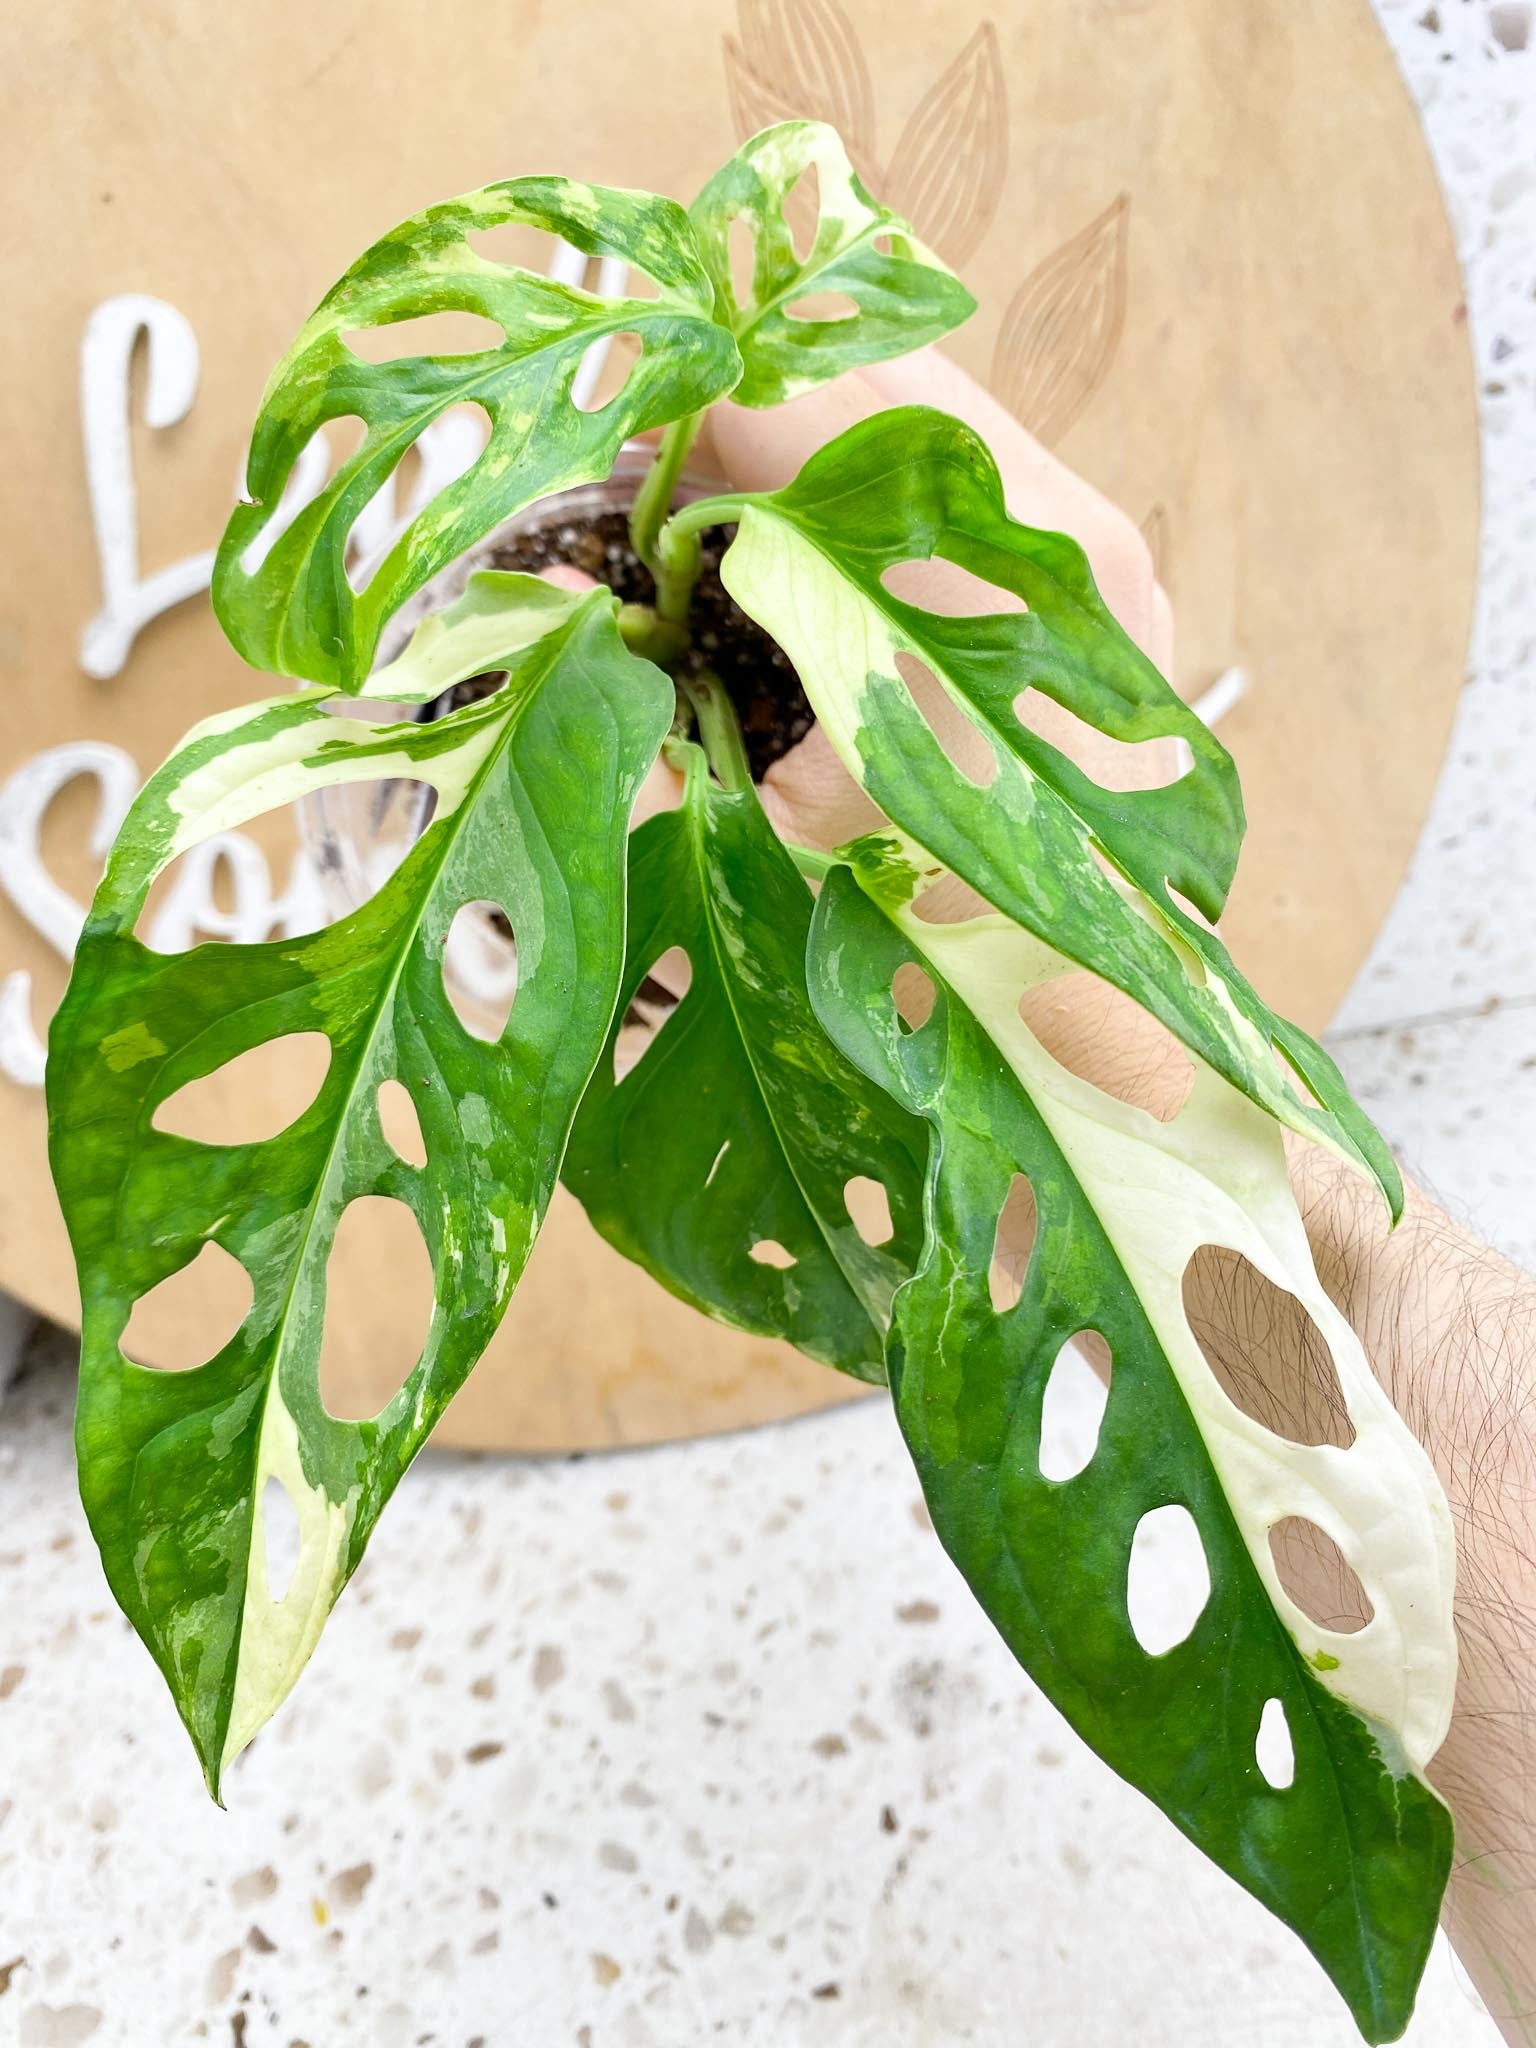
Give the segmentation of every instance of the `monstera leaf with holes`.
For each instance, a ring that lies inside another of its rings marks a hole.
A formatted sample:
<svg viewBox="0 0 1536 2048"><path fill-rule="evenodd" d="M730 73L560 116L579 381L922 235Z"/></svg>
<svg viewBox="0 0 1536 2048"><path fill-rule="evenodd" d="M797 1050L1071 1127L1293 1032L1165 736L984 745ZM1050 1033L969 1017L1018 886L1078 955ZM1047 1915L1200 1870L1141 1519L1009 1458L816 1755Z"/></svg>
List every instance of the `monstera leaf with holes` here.
<svg viewBox="0 0 1536 2048"><path fill-rule="evenodd" d="M1048 1056L1020 1019L1020 998L1073 966L1002 915L935 924L916 914L928 868L881 844L831 876L817 906L811 985L818 1013L846 1052L933 1128L924 1263L898 1294L888 1361L893 1396L939 1536L1013 1652L1086 1740L1222 1866L1298 1931L1333 1977L1371 2041L1400 2032L1431 1942L1451 1851L1450 1816L1422 1775L1448 1725L1457 1662L1448 1613L1453 1571L1449 1519L1429 1460L1388 1403L1348 1326L1320 1287L1289 1188L1277 1126L1203 1061L1191 1102L1167 1127L1079 1080ZM1328 1343L1356 1435L1350 1448L1296 1445L1243 1413L1220 1387L1192 1332L1179 1287L1189 1259L1206 1242L1238 1250L1304 1303ZM1194 1517L1209 1568L1210 1598L1185 1640L1155 1656L1137 1642L1126 1602L1129 1562L1139 1522L1173 1503ZM1361 1569L1375 1614L1359 1634L1322 1628L1279 1584L1268 1532L1288 1515L1320 1525ZM1042 1409L1061 1347L1085 1331L1101 1337L1111 1353L1109 1395L1093 1457L1068 1480L1041 1471ZM1020 1300L999 1313L988 1279L1004 1204L1019 1173L1034 1193L1037 1230ZM920 966L937 992L932 1015L915 1031L898 1014L891 983L903 964ZM1256 1746L1268 1702L1279 1702L1292 1751L1289 1771L1265 1777Z"/></svg>
<svg viewBox="0 0 1536 2048"><path fill-rule="evenodd" d="M705 187L690 209L704 263L714 286L716 316L734 337L744 365L732 398L753 408L777 405L846 370L904 353L938 339L970 315L975 304L964 288L912 234L905 221L870 197L833 130L818 122L790 120L754 137ZM786 209L800 180L815 171L819 203L813 239L804 257L797 252ZM740 220L752 231L752 278L742 287L732 281L729 229ZM816 308L817 299L831 293L852 301L853 312Z"/></svg>
<svg viewBox="0 0 1536 2048"><path fill-rule="evenodd" d="M165 1672L212 1786L293 1683L395 1484L498 1325L562 1169L603 1234L687 1302L890 1388L940 1536L1012 1650L1100 1754L1311 1945L1373 2042L1406 2025L1449 1864L1451 1825L1423 1772L1447 1725L1455 1678L1449 1515L1433 1475L1317 1281L1285 1172L1281 1127L1333 1151L1401 1206L1397 1168L1322 1049L1263 1003L1214 934L1244 830L1234 765L1105 610L1077 545L1011 519L991 455L959 421L910 407L851 428L781 491L669 504L704 408L726 394L758 407L942 335L972 309L963 287L859 181L829 128L790 120L750 140L692 204L543 178L518 178L421 213L366 252L322 302L269 383L214 582L219 618L249 662L311 685L198 726L134 804L92 909L49 1048L50 1155L80 1270L84 1328L78 1426L82 1491L113 1589ZM159 955L136 936L155 880L186 849L328 784L409 779L434 803L402 864L337 925L304 937ZM840 851L779 845L753 790L726 689L690 638L702 530L734 524L722 581L793 662L825 734L885 824ZM665 429L629 525L655 604L483 574L377 672L379 636L395 609L517 508L607 470L628 435ZM403 1203L431 1256L435 1307L419 1360L382 1413L349 1422L320 1398L327 1259L351 1203ZM1201 1351L1183 1278L1202 1246L1243 1258L1311 1316L1347 1408L1348 1440L1294 1442L1239 1404ZM1028 1026L1039 990L1086 969L1158 1019L1190 1053L1194 1093L1166 1125L1065 1071ZM309 1105L275 1137L221 1144L176 1131L177 1098L258 1048L319 1034L330 1061ZM123 1348L134 1308L214 1244L241 1264L253 1298L236 1334L183 1374L147 1370ZM348 533L425 428L464 403L491 416L484 455L422 509L361 590L348 581ZM1144 1642L1126 1594L1141 1531L1170 1509L1193 1521L1210 1593L1180 1642ZM444 983L444 942L461 909L490 901L511 921L518 985L495 1043L461 1024ZM1111 742L1180 741L1188 766L1166 788L1107 789L1021 715L1032 692ZM1042 1464L1041 1419L1069 1340L1091 1338L1110 1358L1099 1440L1070 1473ZM1280 1523L1316 1529L1360 1577L1372 1612L1356 1633L1322 1626L1281 1579L1271 1542ZM593 294L482 255L475 234L511 221L645 273L655 296ZM366 362L347 337L447 310L491 318L503 339L480 352ZM955 563L1003 594L983 616L940 617L895 594L893 572L930 559ZM358 417L362 445L290 525L277 500L318 429ZM691 977L636 1066L620 1060L630 998L680 948ZM582 361L621 331L641 344L620 391L594 412L576 402ZM990 1284L1019 1182L1032 1197L1035 1239L1011 1305ZM276 1484L297 1511L298 1564L281 1595L268 1579L265 1495ZM414 1165L387 1141L380 1091L407 1090L426 1152ZM632 806L660 751L678 775L678 801L630 833ZM743 225L754 243L751 280L733 280L730 242ZM895 989L901 971L932 984L926 1020ZM377 723L380 704L433 714ZM1283 1731L1284 1769L1259 1741Z"/></svg>
<svg viewBox="0 0 1536 2048"><path fill-rule="evenodd" d="M977 434L927 407L902 407L855 426L811 459L791 485L775 493L688 507L690 524L729 511L741 523L721 570L730 593L790 654L821 724L849 771L891 820L1002 913L1129 995L1272 1116L1368 1168L1397 1209L1402 1185L1390 1152L1352 1101L1335 1064L1312 1039L1263 1005L1213 932L1176 902L1181 894L1209 919L1220 914L1234 871L1244 818L1232 759L1106 611L1075 542L1024 526L1007 515L996 465ZM1018 716L1018 699L1033 688L1115 741L1182 740L1193 764L1174 785L1125 793L1103 789ZM883 578L901 562L936 558L960 564L1028 608L951 620L893 597ZM954 765L918 706L902 667L909 660L924 666L986 738L995 773L983 788ZM1271 1048L1307 1084L1305 1097L1289 1081Z"/></svg>
<svg viewBox="0 0 1536 2048"><path fill-rule="evenodd" d="M486 187L407 220L361 256L323 299L268 382L247 464L248 502L235 510L218 552L212 592L220 620L236 649L253 666L338 687L356 687L369 672L383 627L403 602L502 520L543 494L607 476L627 438L705 407L736 384L741 366L731 336L711 318L714 292L683 209L669 199L533 176ZM466 402L485 409L490 437L480 458L418 514L359 593L347 581L344 552L352 526L427 426ZM588 255L616 256L654 282L658 296L607 298L480 254L469 237L509 224L549 231ZM348 346L347 335L444 312L475 314L502 328L501 343L476 353L368 362ZM349 416L361 418L367 431L359 447L258 561L258 545L294 466L318 429ZM571 388L589 348L624 331L639 336L641 352L620 393L595 412L578 409Z"/></svg>
<svg viewBox="0 0 1536 2048"><path fill-rule="evenodd" d="M507 673L499 691L433 724L373 724L330 716L313 690L208 721L144 787L112 854L49 1045L50 1155L82 1275L83 1341L78 1433L84 1501L114 1591L163 1668L215 1793L224 1769L290 1688L399 1477L493 1333L533 1245L580 1095L609 1033L623 960L626 826L634 796L673 715L666 678L623 648L606 591L576 598L527 577L486 577L381 680L379 692L409 703L493 664ZM437 793L431 824L375 898L338 924L300 939L155 955L133 933L155 878L185 848L322 784L413 777ZM388 1407L371 1421L340 1421L324 1410L317 1385L328 1253L346 1205L365 1195L395 1197L413 1212L432 1261L436 1305L420 1360ZM312 1105L278 1137L223 1147L157 1131L155 1113L183 1088L267 1040L318 1030L331 1042L329 1071ZM132 1363L120 1346L134 1304L211 1242L233 1255L250 1276L253 1304L235 1336L199 1370L171 1375ZM444 990L442 948L459 907L485 898L517 907L519 988L501 1041L484 1045L462 1025ZM293 1582L280 1600L267 1587L262 1495L275 1477L296 1507L301 1541ZM408 1166L384 1140L378 1090L390 1080L408 1089L426 1146L425 1166Z"/></svg>
<svg viewBox="0 0 1536 2048"><path fill-rule="evenodd" d="M804 980L812 896L748 786L725 789L712 779L703 749L687 748L681 806L651 819L634 834L630 860L630 940L621 998L626 1003L666 952L682 947L692 971L686 992L634 1069L620 1078L600 1064L583 1102L564 1174L603 1236L688 1301L744 1329L775 1336L862 1379L884 1379L884 1339L893 1288L914 1266L921 1241L921 1182L926 1145L922 1125L855 1070L815 1024ZM883 1186L891 1213L890 1232L868 1244L849 1211L848 1183L859 1178Z"/></svg>

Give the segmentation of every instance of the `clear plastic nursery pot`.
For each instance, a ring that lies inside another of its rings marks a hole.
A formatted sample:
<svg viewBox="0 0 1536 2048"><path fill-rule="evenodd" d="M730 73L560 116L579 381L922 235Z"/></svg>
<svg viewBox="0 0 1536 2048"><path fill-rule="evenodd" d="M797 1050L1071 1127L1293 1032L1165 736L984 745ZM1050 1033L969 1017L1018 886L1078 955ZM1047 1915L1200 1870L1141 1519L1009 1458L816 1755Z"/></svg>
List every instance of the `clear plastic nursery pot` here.
<svg viewBox="0 0 1536 2048"><path fill-rule="evenodd" d="M557 1187L541 1238L496 1340L443 1419L435 1436L441 1444L483 1448L572 1449L656 1441L756 1424L849 1400L861 1387L778 1342L729 1329L671 1295L597 1236L574 1197ZM300 824L332 920L370 898L406 856L430 815L421 785L403 781L333 785L303 799ZM647 446L625 448L609 479L540 500L510 519L403 607L381 648L381 663L395 657L421 619L459 595L471 576L516 536L628 511L651 458ZM497 1036L516 989L516 951L503 920L484 910L456 919L445 954L445 986L466 1027L487 1040ZM392 1390L377 1347L361 1339L333 1367L348 1383L334 1392L353 1412L373 1412ZM615 1052L621 1068L635 1062L666 1011L665 1001L639 1005ZM686 474L675 491L676 503L696 499L712 489L708 481ZM381 702L369 714L380 722L413 713Z"/></svg>

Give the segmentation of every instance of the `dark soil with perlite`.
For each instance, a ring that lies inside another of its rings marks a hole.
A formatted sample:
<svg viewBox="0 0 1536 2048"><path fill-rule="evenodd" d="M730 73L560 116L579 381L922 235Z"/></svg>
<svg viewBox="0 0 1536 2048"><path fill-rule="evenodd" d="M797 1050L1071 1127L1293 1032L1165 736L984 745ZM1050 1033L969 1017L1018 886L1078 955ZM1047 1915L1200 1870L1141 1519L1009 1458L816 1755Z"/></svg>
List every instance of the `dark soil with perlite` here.
<svg viewBox="0 0 1536 2048"><path fill-rule="evenodd" d="M701 570L688 615L692 644L678 666L685 674L711 668L722 682L736 710L754 781L808 733L815 719L797 675L782 650L737 606L719 579L719 563L731 536L728 528L711 528L701 534ZM589 520L560 520L522 533L492 549L483 566L536 574L562 563L581 570L612 589L623 603L654 604L653 578L630 546L627 514L613 511ZM493 681L476 678L463 683L432 707L434 717L486 693Z"/></svg>

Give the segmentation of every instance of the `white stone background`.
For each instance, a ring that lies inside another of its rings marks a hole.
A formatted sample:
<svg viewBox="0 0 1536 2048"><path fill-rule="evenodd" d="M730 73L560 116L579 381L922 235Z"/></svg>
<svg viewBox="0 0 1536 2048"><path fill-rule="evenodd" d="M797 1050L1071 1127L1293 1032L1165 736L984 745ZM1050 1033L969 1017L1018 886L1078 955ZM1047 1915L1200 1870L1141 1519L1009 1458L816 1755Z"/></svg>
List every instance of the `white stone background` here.
<svg viewBox="0 0 1536 2048"><path fill-rule="evenodd" d="M707 1444L571 1462L426 1456L405 1482L297 1695L230 1777L227 1814L207 1802L156 1673L113 1610L74 1495L69 1429L73 1361L63 1339L33 1342L0 1423L0 2037L6 2048L300 2048L685 2048L716 2041L752 2048L1343 2048L1357 2036L1302 1947L1084 1751L995 1640L929 1533L893 1425L881 1404ZM1484 412L1486 529L1480 618L1450 757L1410 879L1331 1037L1360 1096L1433 1189L1514 1254L1536 1263L1536 33L1529 0L1377 0L1382 19L1423 110L1465 261ZM1441 1945L1407 2038L1414 2048L1478 2048L1497 2039Z"/></svg>

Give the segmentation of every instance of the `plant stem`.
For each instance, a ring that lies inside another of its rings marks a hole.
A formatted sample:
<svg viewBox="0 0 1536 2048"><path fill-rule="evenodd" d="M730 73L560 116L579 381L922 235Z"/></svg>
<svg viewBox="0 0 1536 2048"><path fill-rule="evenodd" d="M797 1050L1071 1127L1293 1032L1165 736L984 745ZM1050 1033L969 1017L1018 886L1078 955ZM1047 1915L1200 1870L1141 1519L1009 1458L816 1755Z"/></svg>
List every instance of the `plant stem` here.
<svg viewBox="0 0 1536 2048"><path fill-rule="evenodd" d="M618 630L626 645L633 652L664 667L678 658L687 647L687 634L682 626L659 618L653 607L626 603L619 607L617 618Z"/></svg>
<svg viewBox="0 0 1536 2048"><path fill-rule="evenodd" d="M681 627L685 624L693 593L701 568L701 546L696 534L676 537L668 526L659 537L656 562L653 572L656 585L656 611L661 620Z"/></svg>
<svg viewBox="0 0 1536 2048"><path fill-rule="evenodd" d="M679 676L677 682L695 711L701 741L710 764L728 792L750 788L752 778L736 712L719 677L712 670L702 670L690 676Z"/></svg>
<svg viewBox="0 0 1536 2048"><path fill-rule="evenodd" d="M657 536L652 572L657 585L657 611L661 618L680 624L685 620L700 566L700 534L707 526L738 520L745 498L725 495L683 506L672 514Z"/></svg>
<svg viewBox="0 0 1536 2048"><path fill-rule="evenodd" d="M786 841L785 846L801 875L811 880L824 880L833 868L841 864L835 856L798 843Z"/></svg>
<svg viewBox="0 0 1536 2048"><path fill-rule="evenodd" d="M632 507L629 525L631 543L638 557L659 581L657 539L671 507L672 495L686 458L700 429L704 415L702 411L672 422L664 431Z"/></svg>
<svg viewBox="0 0 1536 2048"><path fill-rule="evenodd" d="M680 507L671 515L660 537L663 553L668 542L691 536L712 525L733 524L739 522L743 509L750 501L750 494L724 493L716 496L698 500Z"/></svg>

